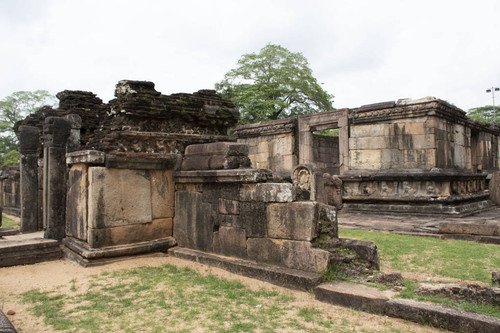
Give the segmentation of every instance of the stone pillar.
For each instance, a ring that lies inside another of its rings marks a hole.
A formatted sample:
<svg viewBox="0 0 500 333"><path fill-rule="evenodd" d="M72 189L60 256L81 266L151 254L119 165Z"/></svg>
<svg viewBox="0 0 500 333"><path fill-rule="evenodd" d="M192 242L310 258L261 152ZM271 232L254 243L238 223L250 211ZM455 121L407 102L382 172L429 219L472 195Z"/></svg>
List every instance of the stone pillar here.
<svg viewBox="0 0 500 333"><path fill-rule="evenodd" d="M40 143L39 139L40 135L38 127L29 126L20 126L17 134L19 139L20 153L20 211L21 215L20 224L20 232L25 233L34 232L38 231L38 181L37 150Z"/></svg>
<svg viewBox="0 0 500 333"><path fill-rule="evenodd" d="M80 142L80 132L82 124L82 121L80 116L76 114L69 114L63 118L68 121L70 125L71 130L70 131L69 137L66 144L66 149L67 153L73 152L79 150L81 145Z"/></svg>
<svg viewBox="0 0 500 333"><path fill-rule="evenodd" d="M45 232L44 237L52 239L60 240L64 239L65 229L66 191L67 168L66 167L66 144L71 130L69 121L59 117L46 117L44 127L44 161L43 180L44 184L43 189L43 224Z"/></svg>

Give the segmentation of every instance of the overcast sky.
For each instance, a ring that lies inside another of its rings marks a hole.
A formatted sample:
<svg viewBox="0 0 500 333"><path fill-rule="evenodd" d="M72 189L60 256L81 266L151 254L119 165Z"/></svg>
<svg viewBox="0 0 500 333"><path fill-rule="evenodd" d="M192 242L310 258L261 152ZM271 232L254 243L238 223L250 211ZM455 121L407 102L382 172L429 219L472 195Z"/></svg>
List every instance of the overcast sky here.
<svg viewBox="0 0 500 333"><path fill-rule="evenodd" d="M157 90L165 94L211 89L236 63L242 54L256 52L269 43L279 44L294 52L300 52L308 59L314 75L327 91L335 96L334 108L351 107L403 98L417 98L433 96L446 100L465 110L492 103L491 95L484 92L487 88L500 85L500 0L453 1L325 0L294 1L254 0L186 0L140 1L0 0L0 99L18 90L46 89L53 94L66 89L92 91L106 102L113 98L115 84L122 79L154 81Z"/></svg>

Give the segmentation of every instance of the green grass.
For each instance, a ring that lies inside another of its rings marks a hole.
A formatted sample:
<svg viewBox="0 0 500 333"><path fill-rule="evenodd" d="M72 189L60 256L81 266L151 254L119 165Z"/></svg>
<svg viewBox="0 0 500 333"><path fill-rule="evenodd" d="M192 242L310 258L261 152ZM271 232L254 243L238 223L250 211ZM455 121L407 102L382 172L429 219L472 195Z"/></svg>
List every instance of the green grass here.
<svg viewBox="0 0 500 333"><path fill-rule="evenodd" d="M379 251L380 261L382 268L386 267L403 272L410 272L475 281L491 283L491 271L500 269L500 246L492 244L485 244L455 240L444 240L432 238L394 234L382 232L373 232L360 230L340 229L339 232L342 237L371 241L375 242Z"/></svg>
<svg viewBox="0 0 500 333"><path fill-rule="evenodd" d="M205 276L187 268L180 269L169 264L159 267L144 267L108 273L92 277L87 289L79 288L76 280L71 280L68 286L70 292L63 292L60 287L49 291L31 290L20 295L21 299L35 315L43 318L45 324L50 325L56 330L75 332L111 332L115 331L134 332L189 332L196 329L204 331L225 332L270 332L288 329L293 331L328 332L335 326L337 332L355 331L359 324L344 320L346 324L339 328L342 318L333 318L312 306L293 306L295 299L291 294L279 292L274 289L251 290L239 282L226 280L210 275Z"/></svg>
<svg viewBox="0 0 500 333"><path fill-rule="evenodd" d="M2 214L2 227L9 228L19 228L18 224L12 219L8 217L4 214Z"/></svg>

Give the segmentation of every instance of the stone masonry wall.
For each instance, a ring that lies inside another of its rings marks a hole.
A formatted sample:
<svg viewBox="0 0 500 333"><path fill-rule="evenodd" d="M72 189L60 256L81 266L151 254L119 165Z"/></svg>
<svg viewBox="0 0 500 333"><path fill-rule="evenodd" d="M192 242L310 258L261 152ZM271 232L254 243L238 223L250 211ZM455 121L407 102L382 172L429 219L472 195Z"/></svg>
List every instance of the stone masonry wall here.
<svg viewBox="0 0 500 333"><path fill-rule="evenodd" d="M270 169L276 172L289 175L298 162L296 139L295 133L296 119L286 119L284 120L279 120L239 126L235 129L234 134L238 139L239 143L248 145L249 152L248 157L250 158L252 168L259 168Z"/></svg>
<svg viewBox="0 0 500 333"><path fill-rule="evenodd" d="M0 171L0 190L1 198L0 196L1 203L0 207L2 207L4 212L12 215L19 216L20 214L20 174L18 166L3 166Z"/></svg>
<svg viewBox="0 0 500 333"><path fill-rule="evenodd" d="M329 252L312 246L312 242L317 239L321 231L318 226L320 218L329 219L328 223L336 228L336 213L334 208L311 201L296 202L294 186L289 183L267 183L273 176L264 170L241 169L237 170L184 171L175 173L176 190L175 201L174 236L180 246L227 256L231 256L313 272L324 272L329 262Z"/></svg>
<svg viewBox="0 0 500 333"><path fill-rule="evenodd" d="M340 173L339 166L339 136L333 136L319 135L313 134L313 143L314 163L324 172L334 175L334 174L338 175Z"/></svg>

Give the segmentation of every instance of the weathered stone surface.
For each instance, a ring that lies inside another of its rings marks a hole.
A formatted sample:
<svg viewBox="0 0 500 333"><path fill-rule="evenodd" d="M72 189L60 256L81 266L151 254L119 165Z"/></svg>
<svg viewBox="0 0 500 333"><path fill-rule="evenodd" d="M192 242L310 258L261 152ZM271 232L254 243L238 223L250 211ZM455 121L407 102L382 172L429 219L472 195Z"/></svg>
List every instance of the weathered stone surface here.
<svg viewBox="0 0 500 333"><path fill-rule="evenodd" d="M337 282L333 283L324 283L315 288L315 299L332 304L348 307L367 312L383 314L384 309L384 305L394 293L390 291L381 291L376 288L354 283L344 282Z"/></svg>
<svg viewBox="0 0 500 333"><path fill-rule="evenodd" d="M352 239L340 238L342 245L351 250L355 252L360 258L369 262L373 268L379 270L380 266L378 252L376 245L373 242L356 240Z"/></svg>
<svg viewBox="0 0 500 333"><path fill-rule="evenodd" d="M287 239L303 241L310 241L317 237L318 227L318 204L315 202L293 202L289 203L280 203L270 204L267 209L268 235L270 238L283 239Z"/></svg>
<svg viewBox="0 0 500 333"><path fill-rule="evenodd" d="M107 154L105 160L105 166L108 168L133 169L145 170L166 169L170 169L175 170L179 169L181 158L180 154L158 154L136 153L130 154L117 152L112 154Z"/></svg>
<svg viewBox="0 0 500 333"><path fill-rule="evenodd" d="M210 170L188 171L179 171L174 174L176 183L252 183L264 182L273 178L271 170L259 169L235 169L233 170Z"/></svg>
<svg viewBox="0 0 500 333"><path fill-rule="evenodd" d="M500 205L500 172L495 172L493 174L489 184L489 189L490 199L498 205Z"/></svg>
<svg viewBox="0 0 500 333"><path fill-rule="evenodd" d="M218 231L214 232L213 239L213 252L218 254L243 258L247 258L246 239L246 233L244 229L231 227L227 227L221 226Z"/></svg>
<svg viewBox="0 0 500 333"><path fill-rule="evenodd" d="M21 154L36 154L38 149L40 137L40 131L37 127L31 126L19 126L18 129L17 134L19 141L19 150Z"/></svg>
<svg viewBox="0 0 500 333"><path fill-rule="evenodd" d="M153 219L164 218L173 218L174 214L175 189L175 185L173 177L173 170L150 170L151 192L152 216Z"/></svg>
<svg viewBox="0 0 500 333"><path fill-rule="evenodd" d="M38 174L37 157L35 153L20 153L20 184L21 216L20 231L25 233L38 231Z"/></svg>
<svg viewBox="0 0 500 333"><path fill-rule="evenodd" d="M229 215L237 215L240 213L239 206L239 201L235 200L231 200L220 198L219 199L218 204L219 212L220 214Z"/></svg>
<svg viewBox="0 0 500 333"><path fill-rule="evenodd" d="M100 151L92 150L83 150L71 152L66 154L66 163L69 165L80 163L90 164L95 165L104 165L105 161L105 153Z"/></svg>
<svg viewBox="0 0 500 333"><path fill-rule="evenodd" d="M470 234L474 235L495 236L500 236L500 225L493 225L473 223L462 223L458 222L456 223L448 222L444 222L439 224L439 233L452 234Z"/></svg>
<svg viewBox="0 0 500 333"><path fill-rule="evenodd" d="M266 203L260 202L240 202L239 206L240 208L239 222L242 227L246 230L247 237L267 237L267 210Z"/></svg>
<svg viewBox="0 0 500 333"><path fill-rule="evenodd" d="M471 303L488 304L496 306L500 306L500 288L491 287L474 284L469 284L465 285L461 284L433 284L423 283L415 290L415 294L422 295L439 296L449 298L459 302L467 301Z"/></svg>
<svg viewBox="0 0 500 333"><path fill-rule="evenodd" d="M401 299L387 301L384 308L384 313L391 317L401 318L416 322L423 322L433 326L447 329L452 331L470 333L474 332L489 333L494 333L500 331L500 320L496 318L470 312L466 312L453 309L442 306Z"/></svg>
<svg viewBox="0 0 500 333"><path fill-rule="evenodd" d="M492 274L492 279L491 277L492 283L493 285L500 286L500 271L493 271Z"/></svg>
<svg viewBox="0 0 500 333"><path fill-rule="evenodd" d="M61 250L59 247L58 241L51 239L47 239L35 238L37 239L13 240L3 240L0 243L0 267L4 267L33 264L41 262L60 259L61 255Z"/></svg>
<svg viewBox="0 0 500 333"><path fill-rule="evenodd" d="M249 238L247 241L247 251L248 257L254 260L306 271L320 273L326 271L329 259L329 252L311 247L311 243L307 242L284 240L279 240L267 238Z"/></svg>
<svg viewBox="0 0 500 333"><path fill-rule="evenodd" d="M202 194L183 191L177 191L175 194L175 203L174 236L180 246L195 249L202 251L212 251L212 240L214 223L211 217L212 208L210 204L203 201Z"/></svg>
<svg viewBox="0 0 500 333"><path fill-rule="evenodd" d="M170 249L168 252L170 256L198 262L221 268L234 273L265 281L285 287L303 290L310 290L321 282L322 275L314 273L287 268L271 265L266 265L261 262L257 263L239 259L233 259L183 248L176 247Z"/></svg>
<svg viewBox="0 0 500 333"><path fill-rule="evenodd" d="M0 332L3 333L17 333L16 329L14 327L10 321L4 313L0 310Z"/></svg>
<svg viewBox="0 0 500 333"><path fill-rule="evenodd" d="M260 183L258 184L246 184L242 185L240 192L240 200L245 201L275 202L292 202L295 198L296 194L295 189L292 184L288 183Z"/></svg>
<svg viewBox="0 0 500 333"><path fill-rule="evenodd" d="M318 235L326 235L329 239L338 238L338 228L337 211L335 207L319 203L318 208L319 208L318 217Z"/></svg>
<svg viewBox="0 0 500 333"><path fill-rule="evenodd" d="M150 179L150 173L144 170L112 169L101 167L89 167L89 201L88 205L89 213L89 218L88 223L90 228L97 229L120 226L144 223L150 223L152 219L151 188Z"/></svg>
<svg viewBox="0 0 500 333"><path fill-rule="evenodd" d="M88 166L84 164L76 164L71 167L69 174L68 181L67 203L69 203L66 207L66 236L74 237L81 240L86 241L87 239L87 231L88 223L87 225L88 207L87 208L88 200L88 189L87 185L88 177Z"/></svg>
<svg viewBox="0 0 500 333"><path fill-rule="evenodd" d="M172 218L165 218L163 219L156 219L149 223L123 225L98 229L88 228L88 242L90 246L96 248L142 242L172 236Z"/></svg>

